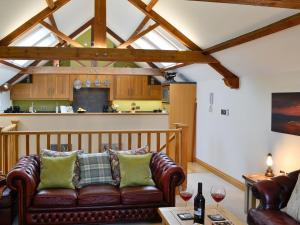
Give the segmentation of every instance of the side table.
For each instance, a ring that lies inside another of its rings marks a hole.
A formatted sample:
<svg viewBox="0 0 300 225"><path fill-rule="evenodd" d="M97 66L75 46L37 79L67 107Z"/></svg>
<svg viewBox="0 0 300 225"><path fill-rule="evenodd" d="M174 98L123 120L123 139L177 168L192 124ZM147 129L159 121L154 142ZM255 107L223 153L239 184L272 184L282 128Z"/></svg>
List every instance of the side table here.
<svg viewBox="0 0 300 225"><path fill-rule="evenodd" d="M258 182L261 181L265 180L269 180L272 178L270 177L266 177L265 174L261 173L258 173L254 174L246 174L242 176L244 178L245 182L245 195L244 208L244 212L247 213L248 213L249 209L254 208L256 208L256 198L253 196L252 191L252 186Z"/></svg>

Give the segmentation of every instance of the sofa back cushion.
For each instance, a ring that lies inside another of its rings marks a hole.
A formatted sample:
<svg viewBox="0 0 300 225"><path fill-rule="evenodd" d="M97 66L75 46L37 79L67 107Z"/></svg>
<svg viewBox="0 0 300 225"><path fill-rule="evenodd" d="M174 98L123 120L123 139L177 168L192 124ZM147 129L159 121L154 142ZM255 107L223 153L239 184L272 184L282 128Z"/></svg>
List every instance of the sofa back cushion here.
<svg viewBox="0 0 300 225"><path fill-rule="evenodd" d="M299 173L298 180L292 193L287 205L286 211L288 215L289 215L299 222L300 222L300 175Z"/></svg>
<svg viewBox="0 0 300 225"><path fill-rule="evenodd" d="M128 150L114 150L110 149L109 152L110 156L111 168L112 172L112 176L118 186L120 183L120 168L118 154L133 155L141 155L145 154L149 152L149 150L148 146L144 146L144 147L136 149Z"/></svg>
<svg viewBox="0 0 300 225"><path fill-rule="evenodd" d="M83 154L84 152L83 150L65 151L59 151L44 149L42 149L41 154L41 156L56 157L68 156L75 153L79 154ZM77 158L75 164L74 168L74 172L73 183L75 187L77 187L79 182L80 171L78 159Z"/></svg>
<svg viewBox="0 0 300 225"><path fill-rule="evenodd" d="M77 152L72 154L68 156L58 157L52 157L42 156L41 158L42 166L41 164L40 182L38 188L38 190L46 189L51 188L67 188L74 189L74 185L73 185L72 181L74 174L74 167L77 155Z"/></svg>
<svg viewBox="0 0 300 225"><path fill-rule="evenodd" d="M78 186L79 188L92 184L111 184L115 185L115 183L112 178L110 161L109 158L109 153L106 151L102 153L100 153L82 154L78 155L79 164L80 168L80 180Z"/></svg>
<svg viewBox="0 0 300 225"><path fill-rule="evenodd" d="M152 179L152 175L150 167L150 161L152 156L152 152L147 154L141 155L128 155L120 154L118 155L120 163L120 169L121 177L120 188L131 186L146 186L150 185L154 186L155 184L153 180Z"/></svg>

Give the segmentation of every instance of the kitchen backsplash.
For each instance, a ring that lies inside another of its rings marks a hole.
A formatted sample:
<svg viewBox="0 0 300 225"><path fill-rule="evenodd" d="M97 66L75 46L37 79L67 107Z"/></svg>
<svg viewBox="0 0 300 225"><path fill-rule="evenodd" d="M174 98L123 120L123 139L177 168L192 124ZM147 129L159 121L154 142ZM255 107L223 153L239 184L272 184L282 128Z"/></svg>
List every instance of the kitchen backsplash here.
<svg viewBox="0 0 300 225"><path fill-rule="evenodd" d="M28 111L30 106L32 106L32 102L34 105L34 107L37 112L55 112L56 106L56 105L61 106L61 105L68 106L70 105L70 102L66 100L33 100L35 101L29 100L18 100L14 101L13 100L13 105L16 106L20 106L20 110L23 111Z"/></svg>
<svg viewBox="0 0 300 225"><path fill-rule="evenodd" d="M123 111L130 111L132 103L135 103L136 107L140 107L141 108L136 110L138 111L151 111L164 108L163 107L162 105L162 101L143 100L135 100L137 101L131 100L114 100L113 103L114 105L118 105L118 110Z"/></svg>

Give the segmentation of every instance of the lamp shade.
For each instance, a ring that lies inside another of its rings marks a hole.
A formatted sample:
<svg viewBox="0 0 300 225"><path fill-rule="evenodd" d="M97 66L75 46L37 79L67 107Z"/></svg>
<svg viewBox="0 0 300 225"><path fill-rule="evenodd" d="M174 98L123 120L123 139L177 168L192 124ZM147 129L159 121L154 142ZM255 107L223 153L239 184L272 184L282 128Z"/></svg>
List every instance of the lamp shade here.
<svg viewBox="0 0 300 225"><path fill-rule="evenodd" d="M271 167L273 164L272 154L269 153L267 156L267 158L266 163L268 167Z"/></svg>

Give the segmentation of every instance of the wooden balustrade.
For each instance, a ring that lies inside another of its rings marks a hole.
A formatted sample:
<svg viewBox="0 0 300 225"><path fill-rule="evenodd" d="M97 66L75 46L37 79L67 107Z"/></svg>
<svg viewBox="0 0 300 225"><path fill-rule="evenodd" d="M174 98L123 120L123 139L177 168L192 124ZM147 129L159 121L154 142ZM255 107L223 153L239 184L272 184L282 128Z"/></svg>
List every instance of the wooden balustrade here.
<svg viewBox="0 0 300 225"><path fill-rule="evenodd" d="M161 130L115 130L93 131L17 131L17 124L13 124L2 129L0 133L0 152L1 156L0 169L5 174L8 172L21 156L33 154L39 154L41 149L50 149L60 151L69 151L79 149L81 149L88 153L95 152L101 152L108 148L119 150L124 150L138 148L147 145L149 146L150 151L157 152L163 151L172 158L177 163L183 167L185 172L187 172L186 149L186 127L177 123L175 129Z"/></svg>

